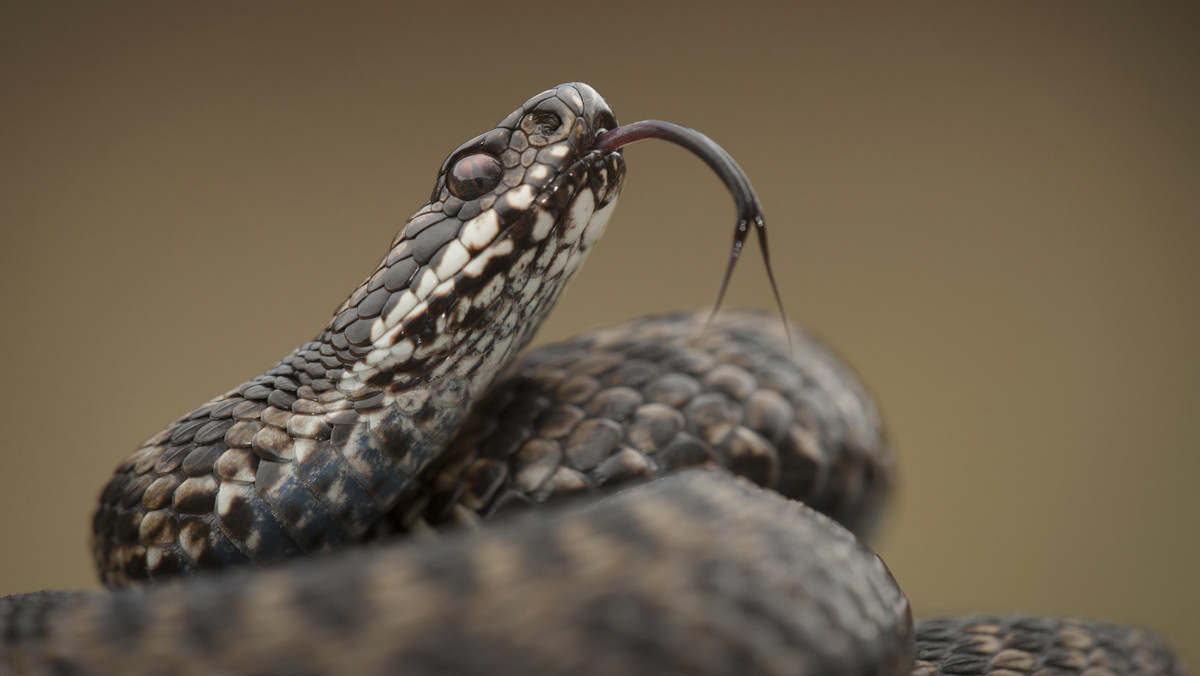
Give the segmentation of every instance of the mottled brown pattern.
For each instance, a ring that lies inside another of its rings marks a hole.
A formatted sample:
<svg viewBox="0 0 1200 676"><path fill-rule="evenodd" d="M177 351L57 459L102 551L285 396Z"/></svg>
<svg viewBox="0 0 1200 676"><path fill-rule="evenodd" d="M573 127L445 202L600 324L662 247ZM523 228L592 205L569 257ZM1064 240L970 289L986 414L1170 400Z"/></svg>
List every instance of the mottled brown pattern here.
<svg viewBox="0 0 1200 676"><path fill-rule="evenodd" d="M10 670L37 674L385 673L734 674L904 673L910 664L908 605L881 561L836 523L799 504L711 470L694 470L590 504L544 511L478 532L291 563L266 572L242 571L117 592L26 599L21 620L0 612L8 646L2 664ZM0 608L21 608L20 600L8 600Z"/></svg>
<svg viewBox="0 0 1200 676"><path fill-rule="evenodd" d="M980 616L963 618L932 620L920 623L915 630L916 654L913 676L961 675L966 676L1149 676L1183 674L1184 668L1158 638L1143 630L1081 619L1025 616L999 617Z"/></svg>
<svg viewBox="0 0 1200 676"><path fill-rule="evenodd" d="M818 339L793 327L794 347L790 349L779 318L752 310L722 312L707 332L708 312L682 312L599 329L532 353L485 399L420 490L394 510L392 527L402 531L485 517L502 510L661 475L687 465L719 466L825 513L862 536L870 531L892 484L894 459L873 404L856 378Z"/></svg>
<svg viewBox="0 0 1200 676"><path fill-rule="evenodd" d="M755 482L825 502L827 507L869 524L893 462L872 404L852 375L824 347L799 331L794 353L782 347L778 320L760 313L730 312L701 335L704 313L680 313L607 328L532 353L496 391L456 442L454 453L425 478L421 509L395 521L416 530L483 519L513 502L536 503L644 479L689 465L704 465L586 506L542 508L481 530L291 563L266 572L239 571L106 594L44 593L0 600L1 673L572 673L850 674L906 673L912 660L907 603L880 560L829 519L746 481L732 482L719 468L751 467ZM932 620L917 625L914 674L1040 674L1182 674L1182 669L1157 639L1139 630L1065 618L992 618ZM812 438L805 458L815 465L792 482L779 470L799 429ZM768 461L740 466L729 443L750 438ZM690 404L724 397L726 408L742 407L740 419ZM701 430L725 419L723 436L710 446ZM842 453L852 453L857 465L837 462ZM821 472L839 463L855 471Z"/></svg>
<svg viewBox="0 0 1200 676"><path fill-rule="evenodd" d="M1161 642L1140 630L1072 619L1018 617L933 620L913 628L906 599L882 562L850 532L869 533L893 480L893 458L873 403L851 372L818 340L757 313L726 313L705 330L705 314L680 313L604 328L532 353L493 389L492 381L532 335L599 234L624 179L623 159L595 138L617 123L601 97L588 86L573 82L535 96L496 127L452 151L438 175L431 200L410 219L386 255L318 335L268 371L182 417L123 462L101 496L93 551L108 584L205 571L192 578L101 593L44 592L0 599L0 673L59 674L510 674L953 674L1098 676L1183 673ZM491 521L487 527L333 553L345 544ZM724 177L742 205L758 203L740 170L726 156Z"/></svg>
<svg viewBox="0 0 1200 676"><path fill-rule="evenodd" d="M120 465L103 492L93 523L93 555L103 582L114 585L248 563L264 565L297 555L339 549L372 537L382 519L414 485L414 479L442 451L477 400L534 334L599 234L623 183L624 166L621 154L592 150L594 137L617 124L605 101L587 85L572 82L534 96L495 127L453 150L437 175L431 200L407 221L378 265L349 296L316 339L299 347L271 369L186 415L147 442ZM446 174L464 157L484 158L503 171L503 180L476 194L452 194Z"/></svg>

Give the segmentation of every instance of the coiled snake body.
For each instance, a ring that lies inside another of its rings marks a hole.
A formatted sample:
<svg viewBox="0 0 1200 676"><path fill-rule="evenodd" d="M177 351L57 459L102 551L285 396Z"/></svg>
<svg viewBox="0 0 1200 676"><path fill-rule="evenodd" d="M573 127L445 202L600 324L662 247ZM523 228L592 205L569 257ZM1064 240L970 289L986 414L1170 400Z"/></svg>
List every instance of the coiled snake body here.
<svg viewBox="0 0 1200 676"><path fill-rule="evenodd" d="M496 382L540 324L603 229L624 181L624 159L604 134L618 127L606 103L591 87L575 82L538 94L488 132L455 149L440 171L431 200L408 221L377 268L340 307L324 331L267 372L183 417L128 457L105 488L94 521L93 550L102 580L111 587L148 579L160 582L101 593L46 592L0 599L1 673L767 673L1176 673L1172 658L1153 637L1134 630L1064 619L972 618L924 623L913 630L906 600L882 562L847 531L868 532L890 484L893 461L873 405L853 375L819 341L757 313L683 313L636 320L533 352ZM403 533L417 535L405 543L351 547ZM513 516L480 530L462 528L506 512ZM632 485L597 501L575 496ZM419 535L450 526L460 531L431 538ZM547 501L566 503L553 509L521 510Z"/></svg>

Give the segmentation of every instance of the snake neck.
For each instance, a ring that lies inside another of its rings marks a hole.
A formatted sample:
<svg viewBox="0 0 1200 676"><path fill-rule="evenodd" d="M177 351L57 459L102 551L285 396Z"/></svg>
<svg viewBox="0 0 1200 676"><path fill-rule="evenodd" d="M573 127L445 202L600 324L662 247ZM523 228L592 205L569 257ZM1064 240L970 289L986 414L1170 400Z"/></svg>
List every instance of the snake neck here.
<svg viewBox="0 0 1200 676"><path fill-rule="evenodd" d="M477 288L473 295L459 289L427 301L429 309L403 324L407 329L399 348L382 359L385 369L361 360L348 368L332 369L327 397L331 409L356 411L348 428L337 441L342 456L358 475L370 478L381 510L392 506L415 477L447 446L475 404L536 333L604 227L616 203L614 198L597 211L590 191L584 191L570 205L565 227L555 229L542 241L513 246L498 244L496 257L520 253L501 267L502 272ZM331 343L325 335L320 349L327 354Z"/></svg>
<svg viewBox="0 0 1200 676"><path fill-rule="evenodd" d="M476 401L537 330L604 229L623 182L624 166L620 153L590 150L596 135L616 123L605 103L585 84L560 85L531 99L494 129L463 144L443 164L430 201L409 219L380 263L339 308L322 333L263 374L188 414L138 449L118 470L104 491L93 525L93 551L102 579L109 585L243 563L265 564L308 552L333 549L363 540L446 445Z"/></svg>

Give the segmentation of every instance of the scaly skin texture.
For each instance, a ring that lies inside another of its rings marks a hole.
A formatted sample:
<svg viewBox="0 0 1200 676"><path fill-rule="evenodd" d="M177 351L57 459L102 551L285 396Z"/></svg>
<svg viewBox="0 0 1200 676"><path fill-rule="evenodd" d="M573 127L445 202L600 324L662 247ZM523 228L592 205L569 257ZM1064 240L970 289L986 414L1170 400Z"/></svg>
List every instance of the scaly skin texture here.
<svg viewBox="0 0 1200 676"><path fill-rule="evenodd" d="M1096 676L1137 675L1146 676L1183 674L1184 668L1157 637L1138 629L1072 618L1017 616L1007 617L982 616L931 620L920 623L916 630L916 660L912 676L1021 676L1027 674L1042 676Z"/></svg>
<svg viewBox="0 0 1200 676"><path fill-rule="evenodd" d="M451 523L473 523L494 513L637 479L653 478L687 465L716 465L829 515L863 538L870 530L892 485L894 459L875 407L856 377L816 337L792 327L793 350L780 320L763 312L722 311L707 332L708 312L685 312L645 318L588 332L570 340L534 351L487 396L441 459L433 467L426 485L397 506L391 523L400 532Z"/></svg>
<svg viewBox="0 0 1200 676"><path fill-rule="evenodd" d="M104 490L93 523L93 552L102 581L112 585L246 563L265 564L302 554L332 550L361 542L414 484L414 479L442 451L479 397L533 335L604 228L623 182L622 155L591 150L595 136L617 124L605 101L587 85L573 82L537 95L490 130L453 151L439 172L431 200L410 218L379 265L344 302L321 333L264 373L179 419L124 461Z"/></svg>
<svg viewBox="0 0 1200 676"><path fill-rule="evenodd" d="M729 470L867 523L890 474L891 458L873 406L852 374L815 340L793 328L797 350L787 352L777 320L758 312L730 312L702 334L704 313L679 313L606 328L533 352L490 395L456 441L446 462L429 467L405 523L415 530L500 519L499 525L291 563L264 571L243 570L105 594L41 593L0 600L0 673L253 673L862 674L907 673L912 659L907 603L879 559L831 521L773 491L729 479ZM1178 674L1183 670L1156 639L1134 629L1055 618L970 618L928 621L917 626L914 674L1088 674ZM501 496L520 505L634 484L691 464L703 465L584 507L577 500L504 519ZM622 430L619 440L578 430L616 425ZM560 454L522 453L529 446L559 445Z"/></svg>
<svg viewBox="0 0 1200 676"><path fill-rule="evenodd" d="M540 324L604 226L624 177L623 159L594 142L616 120L594 89L574 82L533 97L492 131L463 144L444 163L429 203L410 219L382 260L317 336L267 372L183 417L123 462L103 493L95 521L94 551L101 576L110 585L196 573L201 575L102 593L46 592L0 599L0 674L326 673L403 674L744 674L1039 674L1178 673L1165 648L1137 630L1071 620L1020 618L935 621L919 627L915 647L907 601L881 561L820 509L861 533L870 530L893 478L893 460L873 404L851 372L815 339L792 328L793 346L775 321L758 313L728 313L706 330L704 314L686 313L635 320L534 352L494 389L491 384ZM498 520L494 527L346 550L352 543Z"/></svg>
<svg viewBox="0 0 1200 676"><path fill-rule="evenodd" d="M10 667L29 673L130 674L176 673L535 674L735 674L904 673L910 664L908 606L880 560L837 524L799 504L710 470L693 470L586 505L539 512L477 533L463 532L433 541L336 555L317 562L302 561L261 572L240 571L151 588L57 598L36 618L8 630L22 639L5 654Z"/></svg>

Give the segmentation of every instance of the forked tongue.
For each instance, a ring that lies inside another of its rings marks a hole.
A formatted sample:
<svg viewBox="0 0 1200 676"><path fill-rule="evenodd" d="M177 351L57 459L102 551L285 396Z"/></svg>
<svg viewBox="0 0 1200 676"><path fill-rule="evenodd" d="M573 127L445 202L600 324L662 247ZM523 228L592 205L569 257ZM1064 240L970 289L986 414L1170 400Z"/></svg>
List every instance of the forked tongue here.
<svg viewBox="0 0 1200 676"><path fill-rule="evenodd" d="M672 123L658 120L645 120L620 126L599 136L593 145L593 149L612 152L634 142L645 139L661 139L678 145L692 152L713 169L734 197L737 215L732 248L713 308L708 320L709 324L720 307L733 271L749 233L749 227L752 222L757 233L764 264L790 345L791 339L781 298L770 263L765 224L761 203L744 172L727 152L705 135L693 129Z"/></svg>

